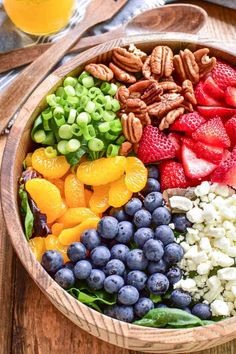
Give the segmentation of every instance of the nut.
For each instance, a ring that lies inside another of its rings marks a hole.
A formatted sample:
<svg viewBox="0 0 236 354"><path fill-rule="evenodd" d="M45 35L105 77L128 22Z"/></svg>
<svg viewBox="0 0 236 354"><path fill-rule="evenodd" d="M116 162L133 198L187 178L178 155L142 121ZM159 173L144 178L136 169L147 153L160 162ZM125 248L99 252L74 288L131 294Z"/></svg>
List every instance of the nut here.
<svg viewBox="0 0 236 354"><path fill-rule="evenodd" d="M112 56L112 60L117 66L126 71L131 72L137 72L141 71L143 64L143 63L140 57L128 51L124 48L122 48L118 47L118 48L113 49Z"/></svg>
<svg viewBox="0 0 236 354"><path fill-rule="evenodd" d="M124 136L125 136L127 140L133 144L138 143L142 137L143 129L142 125L139 119L135 117L136 116L132 113L127 114L123 114L121 118L121 122Z"/></svg>
<svg viewBox="0 0 236 354"><path fill-rule="evenodd" d="M152 82L156 82L152 80L141 80L137 82L130 86L129 87L129 92L131 93L136 92L137 94L137 92L141 94L142 95Z"/></svg>
<svg viewBox="0 0 236 354"><path fill-rule="evenodd" d="M119 155L124 156L128 156L128 154L132 151L133 147L133 144L131 142L127 141L126 141L122 143L120 148L119 151Z"/></svg>
<svg viewBox="0 0 236 354"><path fill-rule="evenodd" d="M174 67L178 76L182 82L187 79L189 79L192 83L196 84L199 80L200 76L199 75L199 68L194 55L189 49L185 49L184 51L181 50L179 54L174 56Z"/></svg>
<svg viewBox="0 0 236 354"><path fill-rule="evenodd" d="M209 53L209 49L207 48L203 48L198 50L193 53L196 61L199 67L200 78L207 74L208 73L213 69L216 64L216 59L215 57L211 57L211 59L208 55Z"/></svg>
<svg viewBox="0 0 236 354"><path fill-rule="evenodd" d="M176 84L175 82L169 81L162 81L164 82L160 82L159 81L158 86L164 90L162 91L168 91L177 92L181 91L181 87Z"/></svg>
<svg viewBox="0 0 236 354"><path fill-rule="evenodd" d="M110 81L112 80L114 75L113 74L112 70L105 65L103 64L99 64L91 63L85 66L85 70L95 77L96 78L105 81Z"/></svg>
<svg viewBox="0 0 236 354"><path fill-rule="evenodd" d="M146 125L151 124L151 121L149 116L147 112L147 106L145 102L138 98L131 98L127 99L124 109L120 112L123 113L129 114L130 112L134 113L135 117L139 118L142 124L142 125Z"/></svg>
<svg viewBox="0 0 236 354"><path fill-rule="evenodd" d="M129 89L125 86L120 86L117 91L115 98L121 103L121 106L123 106L128 98L129 98L130 94Z"/></svg>
<svg viewBox="0 0 236 354"><path fill-rule="evenodd" d="M151 105L153 103L159 101L161 101L161 96L163 93L163 89L160 87L159 86L157 82L151 82L141 97L141 98L147 105Z"/></svg>
<svg viewBox="0 0 236 354"><path fill-rule="evenodd" d="M164 94L162 97L162 101L160 102L155 103L149 106L148 107L148 111L149 115L153 116L159 119L160 119L167 115L167 113L173 110L174 109L179 108L184 100L184 97L179 94L173 93L171 94Z"/></svg>
<svg viewBox="0 0 236 354"><path fill-rule="evenodd" d="M142 68L142 73L145 78L145 79L149 80L149 79L153 78L150 65L150 55L145 61Z"/></svg>
<svg viewBox="0 0 236 354"><path fill-rule="evenodd" d="M181 107L183 107L186 111L191 112L193 112L194 111L193 106L191 103L184 100L182 104L181 103Z"/></svg>
<svg viewBox="0 0 236 354"><path fill-rule="evenodd" d="M174 123L174 121L178 118L183 114L184 114L185 109L183 107L179 107L179 108L172 110L169 112L167 114L164 118L163 117L159 126L159 129L162 130L169 128L170 125Z"/></svg>
<svg viewBox="0 0 236 354"><path fill-rule="evenodd" d="M188 102L192 104L192 105L196 105L197 104L197 100L196 99L192 82L189 80L184 80L182 84L182 95L184 96L185 102Z"/></svg>
<svg viewBox="0 0 236 354"><path fill-rule="evenodd" d="M171 49L169 47L165 46L158 46L153 49L150 59L150 62L151 72L159 77L170 77L173 71L173 53Z"/></svg>
<svg viewBox="0 0 236 354"><path fill-rule="evenodd" d="M115 77L118 81L124 82L128 84L131 84L136 82L136 77L133 75L127 72L122 69L121 69L117 66L111 62L109 63L109 67L112 71Z"/></svg>

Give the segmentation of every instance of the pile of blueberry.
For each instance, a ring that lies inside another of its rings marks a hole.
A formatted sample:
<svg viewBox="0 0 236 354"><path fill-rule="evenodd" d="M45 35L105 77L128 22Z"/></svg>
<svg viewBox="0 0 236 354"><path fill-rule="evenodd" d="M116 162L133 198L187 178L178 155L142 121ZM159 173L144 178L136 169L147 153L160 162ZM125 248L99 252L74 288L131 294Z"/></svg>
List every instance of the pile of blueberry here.
<svg viewBox="0 0 236 354"><path fill-rule="evenodd" d="M55 281L65 289L73 287L76 281L84 280L92 291L104 289L108 294L117 294L117 304L106 308L103 312L107 315L126 322L131 322L136 318L141 318L150 310L154 308L154 304L150 297L157 295L164 296L168 290L169 295L166 303L170 306L184 309L190 312L189 307L192 301L191 294L179 289L173 290L173 285L182 278L181 270L176 264L182 259L184 252L181 246L175 242L175 236L169 225L172 220L176 225L177 229L186 228L185 216L181 215L173 220L170 211L165 207L158 180L158 169L152 165L149 169L149 177L145 188L140 196L133 197L123 208L110 210L110 216L105 216L100 220L97 229L89 229L83 232L80 242L75 242L68 247L68 256L71 261L63 266L63 260L61 254L56 251L46 251L42 258L42 264L47 271L54 276ZM200 307L194 314L205 319L210 318L209 306L199 303ZM158 303L155 307L168 307L163 303Z"/></svg>

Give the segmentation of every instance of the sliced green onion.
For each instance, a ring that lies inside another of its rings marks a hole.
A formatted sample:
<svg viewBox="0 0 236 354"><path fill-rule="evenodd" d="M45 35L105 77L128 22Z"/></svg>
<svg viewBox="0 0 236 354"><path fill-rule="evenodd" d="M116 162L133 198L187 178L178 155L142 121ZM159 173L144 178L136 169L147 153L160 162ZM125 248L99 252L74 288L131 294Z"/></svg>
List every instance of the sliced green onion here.
<svg viewBox="0 0 236 354"><path fill-rule="evenodd" d="M114 96L116 93L118 89L117 85L113 83L111 83L110 86L110 88L107 93L112 96Z"/></svg>
<svg viewBox="0 0 236 354"><path fill-rule="evenodd" d="M80 84L78 83L75 88L76 95L79 97L83 96L84 95L88 95L88 89Z"/></svg>
<svg viewBox="0 0 236 354"><path fill-rule="evenodd" d="M65 124L66 120L65 122L65 117L61 115L62 116L55 117L57 116L54 116L54 120L57 126L60 127L64 124Z"/></svg>
<svg viewBox="0 0 236 354"><path fill-rule="evenodd" d="M94 77L93 80L94 78L94 86L100 86L102 82L100 79Z"/></svg>
<svg viewBox="0 0 236 354"><path fill-rule="evenodd" d="M48 108L42 112L42 115L43 119L47 120L52 118L53 116L53 112L52 114L51 108Z"/></svg>
<svg viewBox="0 0 236 354"><path fill-rule="evenodd" d="M89 76L84 78L83 77L82 82L83 86L87 88L90 88L94 86L94 80L92 76Z"/></svg>
<svg viewBox="0 0 236 354"><path fill-rule="evenodd" d="M118 135L116 134L112 134L108 132L105 133L105 138L106 140L113 141L117 139Z"/></svg>
<svg viewBox="0 0 236 354"><path fill-rule="evenodd" d="M53 131L51 131L47 133L46 136L45 140L41 143L43 144L46 145L54 145L55 143L55 137Z"/></svg>
<svg viewBox="0 0 236 354"><path fill-rule="evenodd" d="M72 138L73 135L71 125L67 124L62 124L64 125L60 126L58 133L60 138L63 139L68 139L68 140Z"/></svg>
<svg viewBox="0 0 236 354"><path fill-rule="evenodd" d="M71 128L72 130L72 134L76 136L82 136L82 132L80 127L76 124L72 124Z"/></svg>
<svg viewBox="0 0 236 354"><path fill-rule="evenodd" d="M84 106L85 108L87 104L90 100L89 97L84 95L85 96L81 96L80 101L80 106L84 108Z"/></svg>
<svg viewBox="0 0 236 354"><path fill-rule="evenodd" d="M121 107L120 108L120 104L118 100L114 99L112 99L112 111L115 112L119 111Z"/></svg>
<svg viewBox="0 0 236 354"><path fill-rule="evenodd" d="M109 146L107 148L106 156L109 157L114 157L118 155L119 153L120 147L119 145L109 144Z"/></svg>
<svg viewBox="0 0 236 354"><path fill-rule="evenodd" d="M116 119L110 122L110 127L111 131L117 133L117 132L121 132L122 131L122 127L121 123L119 119Z"/></svg>
<svg viewBox="0 0 236 354"><path fill-rule="evenodd" d="M83 78L90 77L90 74L88 72L84 71L79 75L78 80L81 84L83 79Z"/></svg>
<svg viewBox="0 0 236 354"><path fill-rule="evenodd" d="M57 144L57 148L59 152L60 153L64 155L66 155L68 153L67 149L67 145L68 141L66 140L62 140Z"/></svg>
<svg viewBox="0 0 236 354"><path fill-rule="evenodd" d="M62 86L60 87L56 90L56 96L60 97L61 98L65 98L66 96L66 94L64 89Z"/></svg>
<svg viewBox="0 0 236 354"><path fill-rule="evenodd" d="M85 109L85 111L89 113L91 113L95 110L96 106L94 102L90 101L86 104Z"/></svg>
<svg viewBox="0 0 236 354"><path fill-rule="evenodd" d="M70 124L73 124L75 121L77 113L77 110L72 108L71 110L70 108L70 110L67 122Z"/></svg>
<svg viewBox="0 0 236 354"><path fill-rule="evenodd" d="M121 136L116 140L116 144L119 145L120 145L127 140L126 139L123 135Z"/></svg>
<svg viewBox="0 0 236 354"><path fill-rule="evenodd" d="M81 145L79 141L80 140L74 139L70 139L67 143L67 150L68 154L70 152L74 152L79 149Z"/></svg>
<svg viewBox="0 0 236 354"><path fill-rule="evenodd" d="M67 98L67 102L71 105L76 107L79 105L79 101L80 102L78 97L74 96L68 96Z"/></svg>
<svg viewBox="0 0 236 354"><path fill-rule="evenodd" d="M81 114L80 112L76 120L76 121L79 126L83 126L88 124L91 120L91 118L89 114L90 113L85 112L81 112Z"/></svg>
<svg viewBox="0 0 236 354"><path fill-rule="evenodd" d="M96 121L98 121L102 119L103 118L103 114L104 110L103 111L102 107L100 107L96 106L95 111L94 110L91 114L91 118Z"/></svg>
<svg viewBox="0 0 236 354"><path fill-rule="evenodd" d="M86 125L82 127L81 128L85 141L86 139L87 141L91 139L96 137L96 135L94 127L91 125Z"/></svg>
<svg viewBox="0 0 236 354"><path fill-rule="evenodd" d="M43 127L43 123L42 116L40 115L35 119L33 127L31 131L31 137L34 141L34 136L35 132L39 130L44 130L42 129Z"/></svg>
<svg viewBox="0 0 236 354"><path fill-rule="evenodd" d="M33 140L37 143L42 143L46 138L46 134L44 130L39 130L35 132L33 138Z"/></svg>
<svg viewBox="0 0 236 354"><path fill-rule="evenodd" d="M104 144L102 140L95 138L94 138L90 140L89 139L88 146L91 151L98 152L103 150L104 148Z"/></svg>
<svg viewBox="0 0 236 354"><path fill-rule="evenodd" d="M96 96L93 101L96 105L96 107L102 106L103 107L104 107L106 102L105 95L104 97L101 93L101 95Z"/></svg>
<svg viewBox="0 0 236 354"><path fill-rule="evenodd" d="M101 90L104 94L108 94L108 92L111 88L111 84L107 82L103 82L100 88L101 88Z"/></svg>
<svg viewBox="0 0 236 354"><path fill-rule="evenodd" d="M46 99L48 105L52 107L56 107L57 105L56 99L56 95L55 94L51 94L47 96Z"/></svg>
<svg viewBox="0 0 236 354"><path fill-rule="evenodd" d="M104 133L110 130L110 123L108 122L104 122L98 125L98 130L102 133Z"/></svg>
<svg viewBox="0 0 236 354"><path fill-rule="evenodd" d="M96 87L91 87L88 92L88 96L93 99L94 98L102 93L100 89Z"/></svg>
<svg viewBox="0 0 236 354"><path fill-rule="evenodd" d="M75 96L76 94L75 90L73 86L69 85L70 86L65 86L64 89L66 93L67 96Z"/></svg>
<svg viewBox="0 0 236 354"><path fill-rule="evenodd" d="M103 119L108 122L109 122L115 119L116 117L115 113L111 111L104 111L103 114Z"/></svg>
<svg viewBox="0 0 236 354"><path fill-rule="evenodd" d="M112 97L108 95L106 96L105 97L105 108L107 111L111 111L112 107Z"/></svg>
<svg viewBox="0 0 236 354"><path fill-rule="evenodd" d="M44 151L46 156L46 157L51 158L53 158L57 156L57 152L56 149L55 149L51 146L47 146L49 147L46 147Z"/></svg>
<svg viewBox="0 0 236 354"><path fill-rule="evenodd" d="M63 83L64 86L70 86L75 87L77 83L77 79L73 77L66 77L66 78Z"/></svg>

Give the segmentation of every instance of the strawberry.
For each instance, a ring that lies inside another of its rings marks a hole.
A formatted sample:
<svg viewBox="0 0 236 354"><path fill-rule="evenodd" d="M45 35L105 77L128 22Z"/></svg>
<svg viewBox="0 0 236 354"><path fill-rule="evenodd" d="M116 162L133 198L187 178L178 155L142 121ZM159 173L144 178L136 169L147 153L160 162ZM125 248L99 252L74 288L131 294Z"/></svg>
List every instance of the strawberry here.
<svg viewBox="0 0 236 354"><path fill-rule="evenodd" d="M235 148L231 154L230 154L229 158L223 161L217 168L214 172L212 176L212 182L214 182L226 184L232 187L236 188L236 150Z"/></svg>
<svg viewBox="0 0 236 354"><path fill-rule="evenodd" d="M227 88L225 92L225 100L227 104L231 106L236 107L236 87L232 87L231 86L227 87Z"/></svg>
<svg viewBox="0 0 236 354"><path fill-rule="evenodd" d="M236 69L232 66L226 62L221 60L217 60L217 62L211 73L211 75L215 82L221 89L225 91L228 86L236 86Z"/></svg>
<svg viewBox="0 0 236 354"><path fill-rule="evenodd" d="M172 132L171 131L168 135L168 139L171 141L175 148L176 153L176 157L179 159L181 159L181 140L182 136L179 134Z"/></svg>
<svg viewBox="0 0 236 354"><path fill-rule="evenodd" d="M160 178L161 190L164 191L165 189L172 188L185 188L188 186L186 178L182 164L174 161L169 160L160 164Z"/></svg>
<svg viewBox="0 0 236 354"><path fill-rule="evenodd" d="M215 82L211 76L208 76L204 82L203 85L203 90L204 90L206 94L214 98L214 97L219 100L223 100L224 98L224 92Z"/></svg>
<svg viewBox="0 0 236 354"><path fill-rule="evenodd" d="M233 116L234 115L236 115L236 109L232 108L223 107L219 106L220 107L214 107L198 106L197 109L200 115L207 119L213 118L216 116L218 116L222 118L223 119L227 119Z"/></svg>
<svg viewBox="0 0 236 354"><path fill-rule="evenodd" d="M208 95L204 90L204 85L203 81L199 81L195 89L195 96L198 104L206 106L218 106L222 104L221 101L217 100L211 96Z"/></svg>
<svg viewBox="0 0 236 354"><path fill-rule="evenodd" d="M165 134L161 132L158 128L151 125L147 125L144 129L142 137L139 146L137 155L139 159L143 161L143 163L148 163L155 162L160 160L167 159L175 157L175 147Z"/></svg>
<svg viewBox="0 0 236 354"><path fill-rule="evenodd" d="M236 115L230 119L226 122L225 127L227 133L230 138L231 142L231 146L234 147L236 144Z"/></svg>
<svg viewBox="0 0 236 354"><path fill-rule="evenodd" d="M220 118L221 117L216 117L201 125L192 135L193 139L199 141L203 142L203 143L218 147L226 148L230 146L230 140L228 135L227 134L223 124Z"/></svg>
<svg viewBox="0 0 236 354"><path fill-rule="evenodd" d="M181 116L171 125L170 130L179 131L188 133L192 133L194 131L201 125L207 121L202 117L200 116L198 112L195 111L195 112L188 113Z"/></svg>
<svg viewBox="0 0 236 354"><path fill-rule="evenodd" d="M185 175L191 179L199 179L209 175L214 171L217 166L217 165L203 159L199 159L193 151L184 144L182 147L182 161L185 173Z"/></svg>

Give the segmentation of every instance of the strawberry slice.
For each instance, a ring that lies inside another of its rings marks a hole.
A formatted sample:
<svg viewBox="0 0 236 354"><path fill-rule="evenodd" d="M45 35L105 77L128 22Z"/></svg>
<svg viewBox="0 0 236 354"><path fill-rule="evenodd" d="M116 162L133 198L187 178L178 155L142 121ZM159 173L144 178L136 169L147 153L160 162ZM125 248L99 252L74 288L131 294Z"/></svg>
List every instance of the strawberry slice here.
<svg viewBox="0 0 236 354"><path fill-rule="evenodd" d="M236 188L236 150L235 148L231 154L230 154L229 158L222 162L214 172L212 176L212 182L215 182L229 185L230 186Z"/></svg>
<svg viewBox="0 0 236 354"><path fill-rule="evenodd" d="M228 86L236 86L236 71L235 67L232 66L226 62L218 59L216 64L211 73L211 75L215 82L221 89L225 91Z"/></svg>
<svg viewBox="0 0 236 354"><path fill-rule="evenodd" d="M207 95L208 95L214 98L214 97L219 100L223 100L224 98L224 91L215 83L214 79L210 76L208 76L204 82L203 85L203 89Z"/></svg>
<svg viewBox="0 0 236 354"><path fill-rule="evenodd" d="M219 164L222 160L226 151L222 148L213 146L203 143L199 141L197 142L189 138L184 137L182 140L182 143L189 148L195 153L198 158L202 158L215 164Z"/></svg>
<svg viewBox="0 0 236 354"><path fill-rule="evenodd" d="M204 85L203 81L199 81L195 89L195 96L198 104L206 106L217 106L222 105L222 102L213 98L213 97L208 95L204 90Z"/></svg>
<svg viewBox="0 0 236 354"><path fill-rule="evenodd" d="M186 188L188 185L182 164L174 161L167 161L160 164L160 178L161 190L164 191L165 189L172 188Z"/></svg>
<svg viewBox="0 0 236 354"><path fill-rule="evenodd" d="M185 175L191 179L199 179L205 177L209 175L216 169L217 165L203 159L199 159L193 151L185 145L183 145L182 148L182 161L185 173Z"/></svg>
<svg viewBox="0 0 236 354"><path fill-rule="evenodd" d="M218 147L226 148L230 146L231 143L220 117L216 117L201 125L192 135L192 136L194 140L203 142L203 143Z"/></svg>
<svg viewBox="0 0 236 354"><path fill-rule="evenodd" d="M200 115L207 119L213 118L216 116L218 116L222 118L222 119L226 119L230 118L235 115L236 115L236 109L232 108L222 107L223 106L215 107L210 107L202 106L198 106L197 109Z"/></svg>
<svg viewBox="0 0 236 354"><path fill-rule="evenodd" d="M176 153L176 157L179 159L181 159L181 140L182 136L179 134L172 132L171 131L168 135L168 139L171 141L175 148Z"/></svg>
<svg viewBox="0 0 236 354"><path fill-rule="evenodd" d="M200 116L198 112L195 111L195 112L188 113L181 116L171 125L170 130L179 131L183 132L190 133L194 132L199 126L206 122L206 120L202 117Z"/></svg>
<svg viewBox="0 0 236 354"><path fill-rule="evenodd" d="M236 107L236 87L232 87L231 86L227 87L227 88L225 92L225 100L227 104L231 106Z"/></svg>
<svg viewBox="0 0 236 354"><path fill-rule="evenodd" d="M144 163L148 163L155 162L160 160L172 158L176 156L175 148L170 139L156 127L151 126L153 125L149 125L144 128L142 137L139 146L137 155L140 160Z"/></svg>
<svg viewBox="0 0 236 354"><path fill-rule="evenodd" d="M226 122L225 127L227 133L230 138L231 142L231 146L234 147L236 144L236 116L233 117Z"/></svg>

